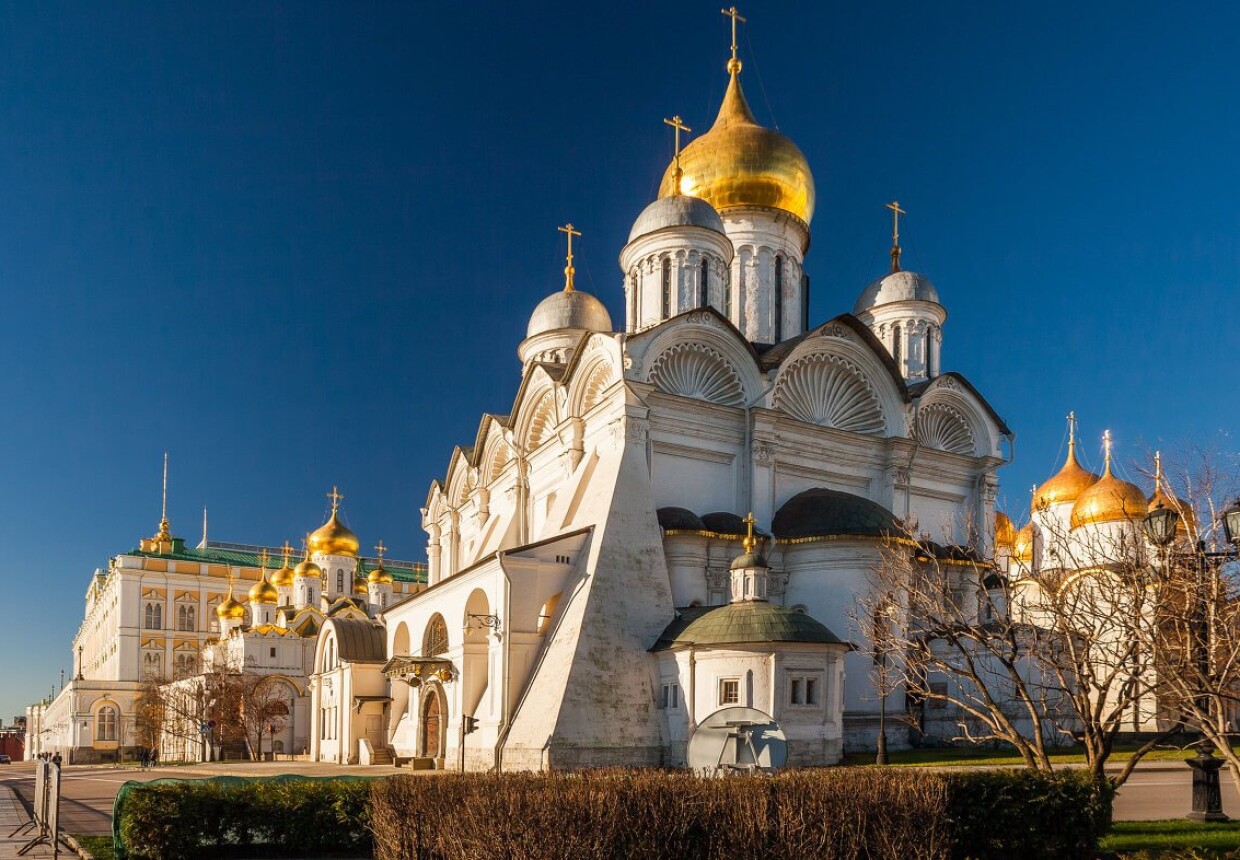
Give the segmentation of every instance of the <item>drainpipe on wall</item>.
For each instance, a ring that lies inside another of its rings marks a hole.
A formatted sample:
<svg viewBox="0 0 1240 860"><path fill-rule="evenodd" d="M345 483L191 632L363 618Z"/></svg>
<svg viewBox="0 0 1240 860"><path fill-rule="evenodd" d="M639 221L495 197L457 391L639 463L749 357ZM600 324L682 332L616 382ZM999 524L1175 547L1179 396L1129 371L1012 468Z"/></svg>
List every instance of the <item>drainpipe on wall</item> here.
<svg viewBox="0 0 1240 860"><path fill-rule="evenodd" d="M497 554L499 569L504 578L505 586L504 603L505 607L503 616L505 627L501 644L501 704L502 720L494 752L494 772L502 773L502 763L503 749L511 728L511 712L509 700L511 631L509 622L511 607L511 580L504 566L505 551L501 550Z"/></svg>

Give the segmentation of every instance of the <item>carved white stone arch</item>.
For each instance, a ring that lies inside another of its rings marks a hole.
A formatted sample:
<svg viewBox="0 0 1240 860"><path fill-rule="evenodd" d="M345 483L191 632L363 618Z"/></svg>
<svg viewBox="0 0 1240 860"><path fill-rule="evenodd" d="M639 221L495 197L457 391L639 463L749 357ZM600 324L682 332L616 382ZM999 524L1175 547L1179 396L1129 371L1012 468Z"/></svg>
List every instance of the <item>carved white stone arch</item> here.
<svg viewBox="0 0 1240 860"><path fill-rule="evenodd" d="M533 451L549 438L556 424L555 415L555 399L553 390L548 389L535 401L530 411L530 417L527 423L524 444L527 451Z"/></svg>
<svg viewBox="0 0 1240 860"><path fill-rule="evenodd" d="M915 433L918 441L929 447L958 454L973 455L977 448L977 442L968 420L959 409L945 402L936 402L922 408L918 412L915 425Z"/></svg>
<svg viewBox="0 0 1240 860"><path fill-rule="evenodd" d="M446 494L448 504L453 507L459 507L464 501L469 489L470 465L462 449L458 447L454 451L450 460L446 480Z"/></svg>
<svg viewBox="0 0 1240 860"><path fill-rule="evenodd" d="M919 441L932 447L940 447L929 442L921 434L922 414L929 412L942 414L951 410L971 435L972 445L966 449L962 443L956 448L943 447L939 449L974 456L999 456L999 444L1003 430L995 421L986 407L966 385L960 383L952 376L945 375L935 379L923 395L919 406L916 431Z"/></svg>
<svg viewBox="0 0 1240 860"><path fill-rule="evenodd" d="M802 421L845 431L877 435L886 433L887 423L879 394L859 365L839 353L819 351L804 355L789 362L782 368L773 396L774 407Z"/></svg>
<svg viewBox="0 0 1240 860"><path fill-rule="evenodd" d="M694 342L681 342L660 353L651 364L648 379L661 390L671 394L695 398L730 406L739 406L744 404L744 385L738 372L720 352L705 344Z"/></svg>
<svg viewBox="0 0 1240 860"><path fill-rule="evenodd" d="M660 389L674 393L688 392L698 388L716 392L714 402L740 406L762 389L761 374L751 349L738 332L714 310L702 309L685 313L659 328L650 338L633 339L629 343L629 354L634 365L626 372L633 378L657 385ZM731 385L733 375L740 386L738 393ZM689 384L696 379L697 385Z"/></svg>

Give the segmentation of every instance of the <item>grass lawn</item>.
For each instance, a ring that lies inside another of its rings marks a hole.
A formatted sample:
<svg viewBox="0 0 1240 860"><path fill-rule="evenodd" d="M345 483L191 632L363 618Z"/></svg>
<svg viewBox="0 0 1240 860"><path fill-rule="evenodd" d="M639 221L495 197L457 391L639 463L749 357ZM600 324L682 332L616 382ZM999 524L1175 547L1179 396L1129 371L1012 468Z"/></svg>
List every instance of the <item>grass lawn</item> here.
<svg viewBox="0 0 1240 860"><path fill-rule="evenodd" d="M1146 856L1157 857L1161 852L1195 849L1193 856L1203 858L1224 857L1240 849L1240 821L1208 824L1181 819L1154 821L1131 821L1115 822L1109 834L1103 839L1101 847L1108 852L1149 852Z"/></svg>
<svg viewBox="0 0 1240 860"><path fill-rule="evenodd" d="M1024 760L1014 753L1000 749L973 747L953 747L947 748L917 749L891 752L888 757L891 766L917 767L922 766L1023 766ZM1195 752L1170 747L1156 749L1146 755L1142 761L1183 761L1193 756ZM1053 764L1084 764L1084 758L1082 753L1072 748L1065 748L1060 751L1052 753L1050 757ZM843 765L874 765L874 753L850 753L845 756ZM1108 762L1117 764L1128 762L1137 747L1117 746Z"/></svg>
<svg viewBox="0 0 1240 860"><path fill-rule="evenodd" d="M114 860L114 856L111 836L83 835L75 835L75 839L82 847L93 855L96 860Z"/></svg>

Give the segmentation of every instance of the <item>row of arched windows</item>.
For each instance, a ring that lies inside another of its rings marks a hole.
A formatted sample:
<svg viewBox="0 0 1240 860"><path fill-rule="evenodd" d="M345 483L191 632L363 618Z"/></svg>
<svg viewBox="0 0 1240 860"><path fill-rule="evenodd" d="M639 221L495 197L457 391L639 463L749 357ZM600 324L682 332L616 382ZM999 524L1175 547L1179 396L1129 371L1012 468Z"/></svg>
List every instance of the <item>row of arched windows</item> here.
<svg viewBox="0 0 1240 860"><path fill-rule="evenodd" d="M161 603L149 602L145 604L143 615L143 628L157 630L163 628L163 607ZM196 606L182 604L177 607L176 625L178 631L196 631Z"/></svg>

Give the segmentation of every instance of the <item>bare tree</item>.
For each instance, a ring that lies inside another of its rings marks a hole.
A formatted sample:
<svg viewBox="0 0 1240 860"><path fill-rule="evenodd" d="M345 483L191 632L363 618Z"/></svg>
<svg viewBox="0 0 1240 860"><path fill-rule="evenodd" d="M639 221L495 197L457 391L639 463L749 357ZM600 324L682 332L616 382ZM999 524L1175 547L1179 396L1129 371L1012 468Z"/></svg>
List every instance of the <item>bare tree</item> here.
<svg viewBox="0 0 1240 860"><path fill-rule="evenodd" d="M240 677L239 719L251 758L256 761L261 759L263 734L271 735L274 752L274 736L286 726L289 715L289 699L282 680L271 676L243 673Z"/></svg>
<svg viewBox="0 0 1240 860"><path fill-rule="evenodd" d="M1009 744L1031 769L1052 770L1051 754L1058 745L1080 742L1088 769L1101 780L1119 734L1151 714L1158 682L1151 653L1140 645L1160 600L1134 532L1139 526L1115 533L1056 535L1052 543L1061 550L1058 558L1046 558L1042 565L1022 567L1010 578L968 549L938 546L910 532L891 536L882 547L869 594L861 598L861 611L870 618L886 604L899 604L902 617L890 627L890 649L903 657L890 663L912 700L920 704L919 727L928 732L948 728L950 741ZM1110 781L1118 787L1163 736L1149 738ZM1056 531L1053 517L1043 518L1044 532Z"/></svg>

